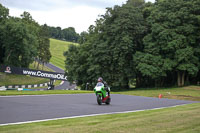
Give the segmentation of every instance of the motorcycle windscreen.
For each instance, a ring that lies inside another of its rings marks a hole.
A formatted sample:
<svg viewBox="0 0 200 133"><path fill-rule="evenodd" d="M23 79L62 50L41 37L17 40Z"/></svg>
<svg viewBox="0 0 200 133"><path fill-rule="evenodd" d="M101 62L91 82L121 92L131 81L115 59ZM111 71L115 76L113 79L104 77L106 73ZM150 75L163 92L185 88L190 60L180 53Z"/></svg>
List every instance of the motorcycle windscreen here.
<svg viewBox="0 0 200 133"><path fill-rule="evenodd" d="M102 86L99 86L95 88L97 92L98 91L101 91Z"/></svg>

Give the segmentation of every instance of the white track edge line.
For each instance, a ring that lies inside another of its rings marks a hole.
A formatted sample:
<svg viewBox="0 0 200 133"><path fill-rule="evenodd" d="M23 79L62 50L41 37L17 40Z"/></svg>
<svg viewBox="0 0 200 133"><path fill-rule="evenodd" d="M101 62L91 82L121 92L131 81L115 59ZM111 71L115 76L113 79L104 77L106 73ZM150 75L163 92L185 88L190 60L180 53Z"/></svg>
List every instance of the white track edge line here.
<svg viewBox="0 0 200 133"><path fill-rule="evenodd" d="M178 105L172 106L164 107L149 109L139 110L131 111L115 112L106 113L94 114L86 115L74 116L66 117L56 118L48 119L40 120L28 121L22 122L10 123L0 124L0 126L16 125L24 124L35 123L40 122L44 122L54 120L61 120L66 119L81 118L86 117L99 116L104 115L119 114L129 113L140 112L145 111L156 110L168 108L171 108L181 106L188 105L186 104L180 104L182 105Z"/></svg>

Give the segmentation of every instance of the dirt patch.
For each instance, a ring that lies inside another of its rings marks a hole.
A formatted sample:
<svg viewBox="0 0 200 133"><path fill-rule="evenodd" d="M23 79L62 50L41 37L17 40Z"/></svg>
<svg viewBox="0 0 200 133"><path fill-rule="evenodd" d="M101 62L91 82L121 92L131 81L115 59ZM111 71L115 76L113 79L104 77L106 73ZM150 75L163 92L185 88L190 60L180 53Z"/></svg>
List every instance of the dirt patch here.
<svg viewBox="0 0 200 133"><path fill-rule="evenodd" d="M183 100L187 100L196 101L200 101L200 97L196 97L187 95L167 95L166 98L176 99Z"/></svg>
<svg viewBox="0 0 200 133"><path fill-rule="evenodd" d="M200 92L200 86L185 86L187 87L183 87L183 89L190 90L199 90Z"/></svg>

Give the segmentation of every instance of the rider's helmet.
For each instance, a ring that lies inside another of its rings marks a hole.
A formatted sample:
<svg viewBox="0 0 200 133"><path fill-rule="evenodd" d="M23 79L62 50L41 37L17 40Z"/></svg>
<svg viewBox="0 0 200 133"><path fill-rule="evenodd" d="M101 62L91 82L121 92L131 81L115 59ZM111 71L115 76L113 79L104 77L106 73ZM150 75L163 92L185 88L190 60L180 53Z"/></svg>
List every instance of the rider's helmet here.
<svg viewBox="0 0 200 133"><path fill-rule="evenodd" d="M98 80L98 82L103 82L103 78L101 77L99 77Z"/></svg>

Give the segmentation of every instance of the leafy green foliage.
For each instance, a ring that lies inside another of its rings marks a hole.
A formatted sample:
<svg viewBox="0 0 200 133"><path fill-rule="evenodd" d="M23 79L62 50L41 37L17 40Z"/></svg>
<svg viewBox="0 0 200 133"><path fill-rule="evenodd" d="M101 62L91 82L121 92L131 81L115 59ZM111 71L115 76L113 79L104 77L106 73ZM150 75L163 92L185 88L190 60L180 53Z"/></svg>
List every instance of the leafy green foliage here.
<svg viewBox="0 0 200 133"><path fill-rule="evenodd" d="M123 5L122 7L116 6L112 9L113 8L107 8L107 12L100 19L96 21L96 26L91 25L89 28L89 33L87 34L83 33L82 36L82 40L81 40L83 44L79 47L71 47L68 52L65 53L66 58L66 73L69 79L77 82L78 85L85 87L88 82L91 88L95 85L97 78L101 76L113 87L120 87L127 88L131 79L134 78L133 63L132 64L133 56L132 56L137 50L142 49L143 45L142 43L142 39L147 29L145 25L145 21L143 17L142 10L144 8L138 8L143 5L145 1L141 1L137 6L132 6L129 4Z"/></svg>
<svg viewBox="0 0 200 133"><path fill-rule="evenodd" d="M150 26L151 31L144 39L144 43L145 45L143 54L151 56L151 61L144 62L145 58L145 55L142 60L137 60L136 63L137 68L144 76L148 73L151 78L155 78L168 77L167 73L177 73L177 80L179 86L184 85L185 76L194 75L198 74L199 68L199 53L195 53L195 49L200 50L199 42L199 38L197 34L199 34L198 26L200 25L195 22L198 20L199 14L198 15L199 8L195 5L199 5L199 2L196 1L174 0L169 1L165 0L163 1L158 1L151 10L151 13L147 20ZM152 69L146 69L147 71L140 70L140 66L147 67L152 67ZM157 63L154 73L150 74L155 66ZM139 58L140 54L136 54L136 58ZM153 75L156 74L157 76ZM176 76L175 74L172 75Z"/></svg>
<svg viewBox="0 0 200 133"><path fill-rule="evenodd" d="M73 27L69 27L64 29L61 29L61 27L52 27L48 26L49 34L50 32L50 37L53 38L57 39L62 40L73 42L78 42L79 36L78 32L77 34L74 28Z"/></svg>
<svg viewBox="0 0 200 133"><path fill-rule="evenodd" d="M86 42L86 39L88 35L88 33L84 31L80 33L80 36L78 42L80 44L84 44L82 43Z"/></svg>
<svg viewBox="0 0 200 133"><path fill-rule="evenodd" d="M77 47L73 46L65 55L67 57L66 62L66 73L71 81L75 81L84 88L88 82L92 88L95 84L97 77L101 76L113 87L128 88L129 82L136 78L136 87L147 86L159 86L174 85L183 86L185 82L197 83L198 79L194 77L196 76L200 77L199 67L200 68L200 17L200 1L194 0L189 1L185 0L159 0L154 3L145 3L144 0L128 0L127 3L120 6L115 6L112 8L107 8L107 12L100 19L96 20L96 24L90 26L87 33L82 33L80 39L81 46Z"/></svg>
<svg viewBox="0 0 200 133"><path fill-rule="evenodd" d="M5 37L4 34L4 25L8 18L9 12L9 10L4 7L0 4L0 64L3 63L3 59L5 56L5 48L3 46L3 41Z"/></svg>
<svg viewBox="0 0 200 133"><path fill-rule="evenodd" d="M12 18L8 20L5 26L5 31L4 33L7 38L4 41L3 46L5 49L5 53L4 64L9 65L23 67L28 67L30 63L34 60L33 57L36 56L37 49L37 45L36 38L31 34L30 33L27 25L24 25L23 21L17 18Z"/></svg>
<svg viewBox="0 0 200 133"><path fill-rule="evenodd" d="M44 65L44 63L48 63L49 62L51 58L50 45L49 34L47 25L42 25L44 26L41 26L39 33L39 42L38 51L38 55L39 61L41 61Z"/></svg>
<svg viewBox="0 0 200 133"><path fill-rule="evenodd" d="M49 41L47 33L47 27L41 26L36 22L28 12L24 12L21 16L21 18L14 17L10 17L9 14L9 10L4 7L0 4L0 56L0 64L15 66L22 67L29 67L29 64L33 62L36 58L38 58L43 62L47 62L50 60L51 56L49 49Z"/></svg>

